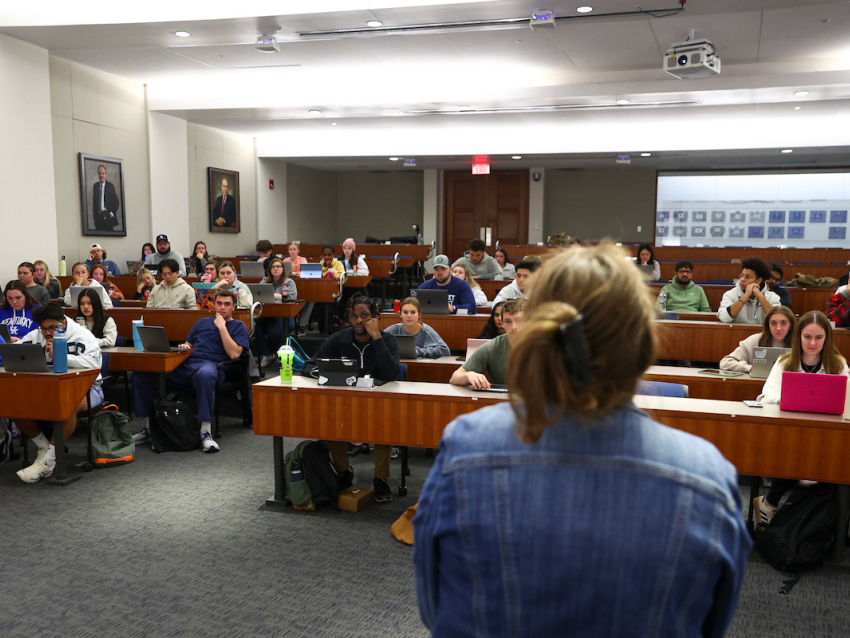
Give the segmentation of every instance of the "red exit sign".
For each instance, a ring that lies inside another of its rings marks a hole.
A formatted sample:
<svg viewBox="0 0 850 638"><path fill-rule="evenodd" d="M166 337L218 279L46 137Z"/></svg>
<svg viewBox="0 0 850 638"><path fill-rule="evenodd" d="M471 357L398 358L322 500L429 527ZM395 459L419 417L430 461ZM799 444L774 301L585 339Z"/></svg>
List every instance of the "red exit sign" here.
<svg viewBox="0 0 850 638"><path fill-rule="evenodd" d="M490 167L489 163L474 163L472 166L472 174L477 175L486 175L490 174Z"/></svg>

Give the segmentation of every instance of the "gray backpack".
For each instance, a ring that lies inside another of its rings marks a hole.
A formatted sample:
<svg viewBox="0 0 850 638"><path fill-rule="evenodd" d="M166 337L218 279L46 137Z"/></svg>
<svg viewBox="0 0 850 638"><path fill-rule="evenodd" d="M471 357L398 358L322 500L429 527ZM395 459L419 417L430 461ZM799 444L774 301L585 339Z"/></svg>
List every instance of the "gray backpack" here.
<svg viewBox="0 0 850 638"><path fill-rule="evenodd" d="M134 460L135 447L130 426L131 419L119 411L117 406L111 404L105 406L96 414L92 418L92 422L89 453L89 462L96 467L103 467L130 462Z"/></svg>

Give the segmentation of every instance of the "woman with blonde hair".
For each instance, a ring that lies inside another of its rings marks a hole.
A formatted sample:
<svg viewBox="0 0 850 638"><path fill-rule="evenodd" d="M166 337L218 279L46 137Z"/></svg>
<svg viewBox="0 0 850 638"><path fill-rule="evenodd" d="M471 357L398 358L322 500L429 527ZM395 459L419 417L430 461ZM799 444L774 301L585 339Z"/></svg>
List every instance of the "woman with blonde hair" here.
<svg viewBox="0 0 850 638"><path fill-rule="evenodd" d="M464 264L460 263L456 263L452 268L452 276L453 276L466 282L472 290L476 306L486 306L488 301L486 295L477 282L470 274L468 267Z"/></svg>
<svg viewBox="0 0 850 638"><path fill-rule="evenodd" d="M137 273L137 284L136 293L134 296L134 300L146 300L156 284L156 280L150 270L146 268L141 268Z"/></svg>
<svg viewBox="0 0 850 638"><path fill-rule="evenodd" d="M51 300L61 298L62 294L61 283L50 271L45 261L40 260L34 261L34 281L39 285L43 286L49 291Z"/></svg>
<svg viewBox="0 0 850 638"><path fill-rule="evenodd" d="M291 271L292 275L300 276L301 264L308 263L308 260L299 254L299 243L291 242L288 247L288 252L289 256L283 259L284 262L289 262L292 264Z"/></svg>
<svg viewBox="0 0 850 638"><path fill-rule="evenodd" d="M735 468L706 440L660 425L631 402L642 375L655 358L656 338L653 301L640 273L625 257L625 252L607 242L594 247L576 247L559 253L544 264L525 309L522 331L508 361L507 382L511 400L459 417L444 429L440 452L424 486L414 522L416 541L413 556L420 615L434 636L521 635L562 635L566 628L586 636L641 636L646 635L723 636L734 613L752 543L743 518Z"/></svg>

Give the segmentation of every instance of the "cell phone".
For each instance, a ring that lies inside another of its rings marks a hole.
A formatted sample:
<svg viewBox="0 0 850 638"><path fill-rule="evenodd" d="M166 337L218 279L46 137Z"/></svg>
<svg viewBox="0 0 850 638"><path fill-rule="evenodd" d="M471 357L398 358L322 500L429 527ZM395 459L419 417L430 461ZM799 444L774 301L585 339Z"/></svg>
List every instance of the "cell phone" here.
<svg viewBox="0 0 850 638"><path fill-rule="evenodd" d="M744 404L749 407L758 408L762 408L763 406L760 402L753 400L743 400Z"/></svg>

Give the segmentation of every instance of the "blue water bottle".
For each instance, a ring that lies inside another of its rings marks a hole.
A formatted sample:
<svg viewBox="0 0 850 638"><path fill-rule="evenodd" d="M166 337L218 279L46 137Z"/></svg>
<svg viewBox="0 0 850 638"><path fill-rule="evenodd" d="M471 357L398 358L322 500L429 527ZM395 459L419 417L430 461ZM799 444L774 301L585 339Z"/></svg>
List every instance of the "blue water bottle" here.
<svg viewBox="0 0 850 638"><path fill-rule="evenodd" d="M144 350L137 330L138 326L143 326L143 318L136 320L132 320L132 333L134 345L135 350L140 351Z"/></svg>
<svg viewBox="0 0 850 638"><path fill-rule="evenodd" d="M65 333L62 329L58 329L54 332L53 343L53 369L55 373L67 373L68 369L68 362L67 341Z"/></svg>

